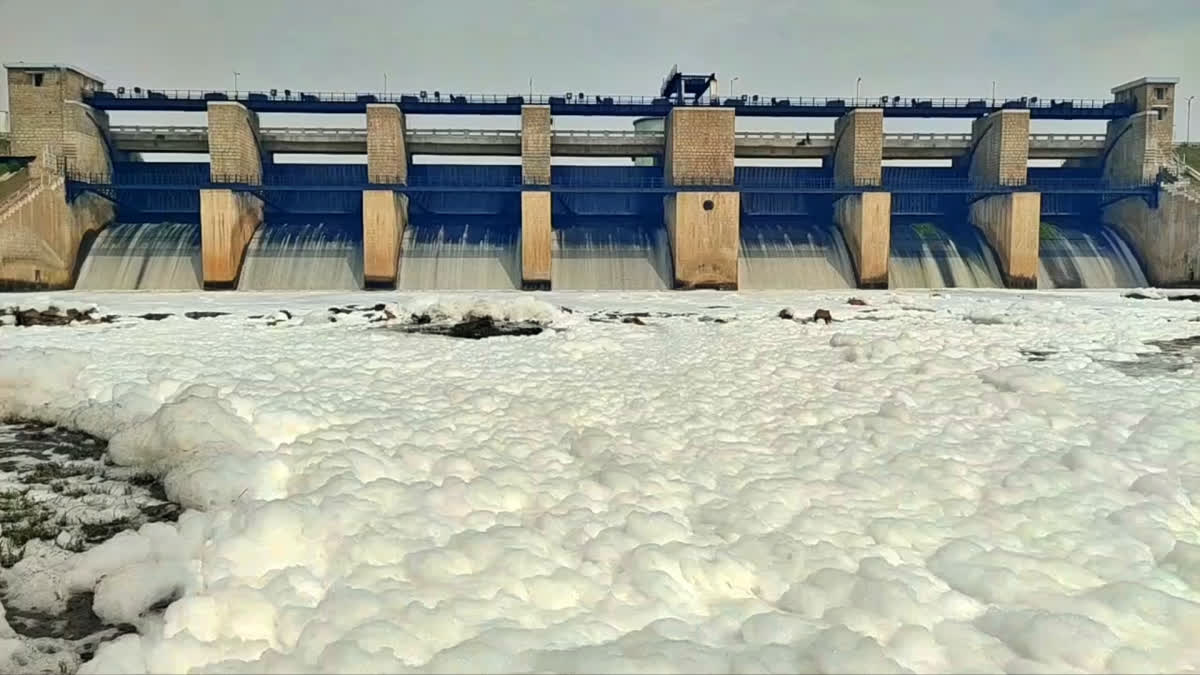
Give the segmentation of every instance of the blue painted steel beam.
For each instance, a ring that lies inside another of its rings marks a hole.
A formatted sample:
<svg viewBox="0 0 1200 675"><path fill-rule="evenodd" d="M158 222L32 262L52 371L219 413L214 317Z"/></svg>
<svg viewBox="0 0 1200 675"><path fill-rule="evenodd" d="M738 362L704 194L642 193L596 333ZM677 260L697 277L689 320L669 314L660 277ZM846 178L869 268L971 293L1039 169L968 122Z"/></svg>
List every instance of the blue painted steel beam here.
<svg viewBox="0 0 1200 675"><path fill-rule="evenodd" d="M85 96L84 101L102 111L205 111L210 100L233 100L259 113L303 113L364 114L368 103L392 102L408 114L483 115L519 115L527 96L446 96L437 100L410 95L355 94L337 93L300 98L300 93L286 97L244 92L237 93L186 90L165 93L117 94L106 90ZM744 117L838 117L857 107L881 108L885 117L902 118L978 118L1001 109L1028 109L1032 119L1085 120L1110 120L1128 116L1134 112L1130 104L1107 101L1073 101L1069 104L1044 101L1025 103L1013 101L996 106L977 99L913 99L882 105L873 102L815 98L763 98L759 101L731 99L711 103L691 103L686 107L727 107ZM528 102L550 105L552 115L573 116L664 117L678 104L661 97L600 97L568 100L563 97L534 96Z"/></svg>

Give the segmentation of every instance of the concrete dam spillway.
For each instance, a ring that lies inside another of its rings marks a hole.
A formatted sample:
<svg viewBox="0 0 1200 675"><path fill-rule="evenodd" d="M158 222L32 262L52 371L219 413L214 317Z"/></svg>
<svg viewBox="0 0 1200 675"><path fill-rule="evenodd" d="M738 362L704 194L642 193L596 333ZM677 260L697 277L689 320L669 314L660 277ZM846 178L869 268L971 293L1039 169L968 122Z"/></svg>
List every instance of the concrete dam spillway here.
<svg viewBox="0 0 1200 675"><path fill-rule="evenodd" d="M1150 77L1115 87L1112 100L838 99L719 98L710 88L712 77L672 73L655 98L426 96L405 94L294 95L290 92L114 92L80 69L54 64L9 64L9 94L17 111L36 105L59 112L63 128L49 129L36 116L14 113L10 145L22 166L0 191L0 285L7 287L126 289L345 290L363 288L418 290L581 290L914 288L973 287L1049 288L1184 285L1200 280L1200 183L1168 160L1176 80ZM365 114L364 128L259 128L262 113ZM409 128L408 115L519 115L520 129ZM116 119L126 111L206 111L207 126L129 127ZM833 118L832 131L768 132L738 130L740 117ZM889 117L969 120L969 133L895 133L884 130ZM1030 133L1035 119L1091 119L1109 124L1104 134ZM637 116L632 130L570 129L559 122L574 115ZM415 156L492 155L519 158L518 164L447 164L413 161ZM306 164L279 160L292 153L360 156L355 160ZM145 161L158 152L205 152L207 162ZM570 157L608 157L609 165L565 164ZM892 165L884 160L940 160L938 166ZM1062 167L1030 167L1030 160L1063 159Z"/></svg>

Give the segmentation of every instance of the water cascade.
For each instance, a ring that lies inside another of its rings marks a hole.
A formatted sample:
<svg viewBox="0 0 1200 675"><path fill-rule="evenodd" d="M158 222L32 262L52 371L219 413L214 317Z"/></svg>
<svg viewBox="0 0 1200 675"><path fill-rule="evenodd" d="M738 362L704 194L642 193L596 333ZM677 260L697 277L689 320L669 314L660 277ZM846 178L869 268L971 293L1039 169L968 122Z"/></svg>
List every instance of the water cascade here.
<svg viewBox="0 0 1200 675"><path fill-rule="evenodd" d="M552 287L556 290L662 290L670 288L673 283L670 245L665 227L649 228L636 224L626 225L616 224L577 225L562 229L555 229L552 241Z"/></svg>
<svg viewBox="0 0 1200 675"><path fill-rule="evenodd" d="M1122 288L1147 286L1148 282L1139 262L1126 242L1110 226L1094 224L1086 225L1074 222L1041 223L1038 288Z"/></svg>
<svg viewBox="0 0 1200 675"><path fill-rule="evenodd" d="M199 224L161 223L125 223L113 225L100 232L85 254L75 288L83 290L196 290L202 288L201 232Z"/></svg>
<svg viewBox="0 0 1200 675"><path fill-rule="evenodd" d="M261 225L247 247L238 285L239 290L355 290L363 287L363 258L361 242L361 224L345 225L315 224L278 224Z"/></svg>
<svg viewBox="0 0 1200 675"><path fill-rule="evenodd" d="M520 264L519 227L514 223L496 223L493 219L480 218L464 222L448 219L438 222L411 223L406 227L401 248L397 288L408 290L502 290L519 288L521 283Z"/></svg>
<svg viewBox="0 0 1200 675"><path fill-rule="evenodd" d="M854 267L845 241L839 228L833 224L796 218L775 217L743 218L741 226L741 248L739 258L739 289L843 289L856 287Z"/></svg>
<svg viewBox="0 0 1200 675"><path fill-rule="evenodd" d="M990 288L1003 287L1003 278L994 254L981 231L971 225L945 222L920 221L916 222L897 218L891 229L891 253L889 261L889 288Z"/></svg>

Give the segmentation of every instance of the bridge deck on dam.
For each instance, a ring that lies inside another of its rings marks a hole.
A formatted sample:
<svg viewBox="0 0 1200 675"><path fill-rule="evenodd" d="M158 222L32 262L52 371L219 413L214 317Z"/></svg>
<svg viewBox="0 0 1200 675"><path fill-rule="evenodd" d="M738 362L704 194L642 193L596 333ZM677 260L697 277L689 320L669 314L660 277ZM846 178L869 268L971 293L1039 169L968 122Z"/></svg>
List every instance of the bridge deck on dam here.
<svg viewBox="0 0 1200 675"><path fill-rule="evenodd" d="M174 90L119 89L86 93L84 101L101 110L178 111L204 111L210 101L238 101L257 113L364 113L368 103L396 103L406 114L520 115L522 105L549 105L552 115L587 116L664 117L676 106L733 108L740 117L838 117L856 108L881 108L886 117L923 118L978 118L1002 109L1029 110L1032 119L1119 119L1135 111L1129 103L1113 101L1029 97L1005 100L976 98L902 97L859 99L808 97L773 97L756 95L733 98L711 98L682 104L660 96L561 95L482 95L427 93L398 94L333 92Z"/></svg>
<svg viewBox="0 0 1200 675"><path fill-rule="evenodd" d="M409 153L421 155L521 156L521 131L488 129L448 129L409 129L405 137ZM663 154L664 134L659 132L600 130L554 130L551 137L551 155L572 157L635 157ZM264 151L274 153L336 154L367 154L366 129L315 127L281 127L260 129L260 141ZM775 158L818 159L829 155L835 144L834 133L758 132L743 131L735 133L735 156L746 158ZM208 129L203 126L112 126L109 133L115 149L132 152L208 153ZM887 133L884 138L883 159L947 159L967 154L971 144L971 133ZM1029 155L1031 159L1077 159L1099 156L1105 148L1105 134L1030 134Z"/></svg>

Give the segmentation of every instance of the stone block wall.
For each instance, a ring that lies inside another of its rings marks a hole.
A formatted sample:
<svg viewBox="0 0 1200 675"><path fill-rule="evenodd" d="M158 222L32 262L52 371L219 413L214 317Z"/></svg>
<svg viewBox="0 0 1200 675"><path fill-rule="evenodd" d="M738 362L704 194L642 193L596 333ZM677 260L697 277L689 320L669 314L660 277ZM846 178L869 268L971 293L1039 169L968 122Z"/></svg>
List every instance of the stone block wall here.
<svg viewBox="0 0 1200 675"><path fill-rule="evenodd" d="M666 125L664 166L666 179L671 185L688 186L701 185L732 186L734 179L734 135L735 121L734 110L726 108L676 107L669 114Z"/></svg>
<svg viewBox="0 0 1200 675"><path fill-rule="evenodd" d="M1029 152L1029 126L1030 116L1028 110L1001 110L975 120L972 126L972 135L975 148L969 169L970 180L974 183L984 185L1022 185L1026 184Z"/></svg>
<svg viewBox="0 0 1200 675"><path fill-rule="evenodd" d="M368 180L372 183L395 184L407 184L409 158L406 146L406 127L404 114L396 104L367 104L367 134Z"/></svg>
<svg viewBox="0 0 1200 675"><path fill-rule="evenodd" d="M1151 112L1151 138L1158 148L1163 157L1169 156L1173 149L1174 113L1175 108L1176 84L1152 81L1135 87L1114 92L1114 101L1133 103L1137 112ZM1160 89L1163 97L1157 97Z"/></svg>
<svg viewBox="0 0 1200 675"><path fill-rule="evenodd" d="M252 184L262 184L262 161L258 137L259 129L257 115L238 102L210 101L207 107L210 166L211 179L215 182L244 182Z"/></svg>
<svg viewBox="0 0 1200 675"><path fill-rule="evenodd" d="M844 236L856 268L858 288L888 288L888 264L890 256L891 207L891 194L887 192L866 192L845 196L834 203L834 217Z"/></svg>
<svg viewBox="0 0 1200 675"><path fill-rule="evenodd" d="M1163 160L1155 132L1156 112L1143 112L1124 118L1110 121L1107 126L1106 135L1106 146L1109 150L1103 169L1104 179L1119 185L1133 185L1151 182L1156 179Z"/></svg>
<svg viewBox="0 0 1200 675"><path fill-rule="evenodd" d="M68 169L105 180L111 176L112 166L108 139L108 119L107 114L78 101L65 101L63 105L63 155Z"/></svg>
<svg viewBox="0 0 1200 675"><path fill-rule="evenodd" d="M1037 288L1041 215L1041 194L1036 192L1017 192L990 196L972 203L970 207L970 222L982 230L987 240L998 255L1001 270L1006 286L1010 288Z"/></svg>
<svg viewBox="0 0 1200 675"><path fill-rule="evenodd" d="M876 108L854 110L838 119L835 125L835 149L833 160L835 181L838 186L877 186L881 184L883 137L883 110Z"/></svg>
<svg viewBox="0 0 1200 675"><path fill-rule="evenodd" d="M701 288L736 289L738 282L738 260L740 244L740 192L680 192L665 198L664 206L674 265L675 287L688 289Z"/></svg>
<svg viewBox="0 0 1200 675"><path fill-rule="evenodd" d="M528 105L522 107L521 120L522 166L522 183L528 185L549 185L551 176L551 134L552 122L549 106L541 106Z"/></svg>
<svg viewBox="0 0 1200 675"><path fill-rule="evenodd" d="M10 141L11 154L21 156L37 156L47 148L56 156L63 156L64 130L64 101L81 101L84 92L99 88L101 83L73 70L54 68L40 69L8 69L7 74L11 128Z"/></svg>
<svg viewBox="0 0 1200 675"><path fill-rule="evenodd" d="M365 284L369 287L395 287L397 278L399 257L408 216L408 198L391 190L365 190L363 194L363 267Z"/></svg>
<svg viewBox="0 0 1200 675"><path fill-rule="evenodd" d="M551 214L551 193L547 191L523 191L521 195L521 265L522 287L528 290L549 290L551 279L551 239L552 235Z"/></svg>
<svg viewBox="0 0 1200 675"><path fill-rule="evenodd" d="M247 246L257 228L262 221L263 205L261 200L252 195L225 189L206 189L200 191L201 236L203 283L206 288L232 288L236 286Z"/></svg>

